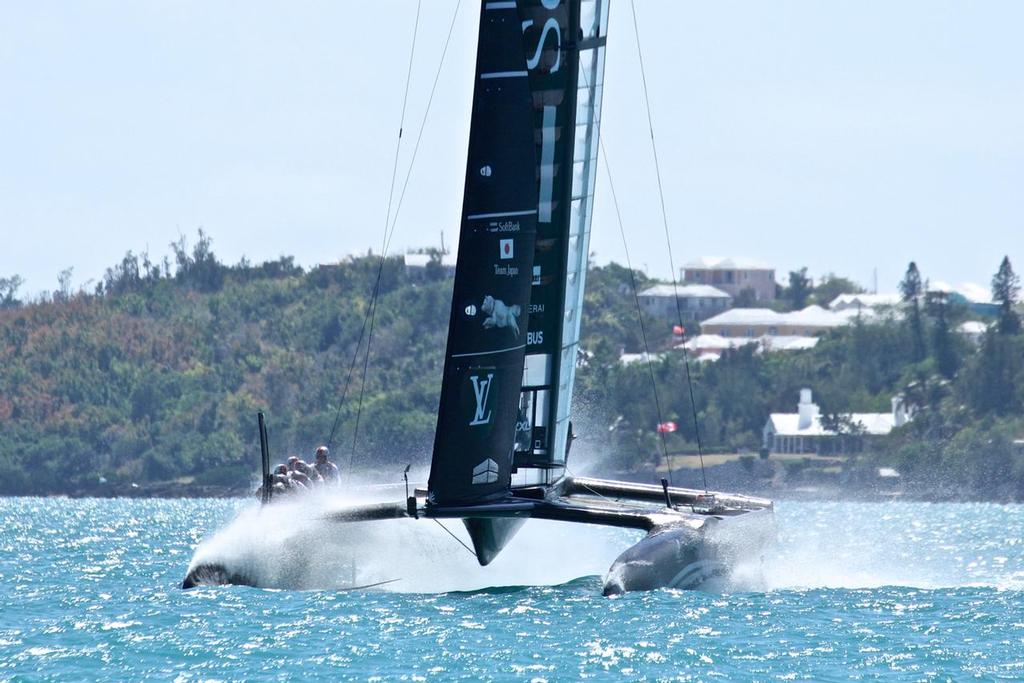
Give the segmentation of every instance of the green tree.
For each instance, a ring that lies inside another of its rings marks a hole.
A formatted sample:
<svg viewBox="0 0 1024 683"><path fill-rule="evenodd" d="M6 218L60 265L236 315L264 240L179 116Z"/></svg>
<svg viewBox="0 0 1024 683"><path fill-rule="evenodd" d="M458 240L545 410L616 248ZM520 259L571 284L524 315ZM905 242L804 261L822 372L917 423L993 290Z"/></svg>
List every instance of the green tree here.
<svg viewBox="0 0 1024 683"><path fill-rule="evenodd" d="M176 278L180 281L191 285L200 291L207 292L214 292L219 290L223 285L226 267L217 261L216 257L212 250L212 238L199 228L197 241L189 254L186 237L181 236L178 241L170 245L174 253L177 266Z"/></svg>
<svg viewBox="0 0 1024 683"><path fill-rule="evenodd" d="M17 292L20 288L24 281L19 275L14 275L10 277L0 278L0 308L11 308L19 306L21 303L16 297Z"/></svg>
<svg viewBox="0 0 1024 683"><path fill-rule="evenodd" d="M78 294L14 306L19 278L0 281L0 356L0 471L0 493L120 493L133 483L166 486L173 480L246 487L259 450L252 418L260 408L269 412L274 454L303 454L328 437L337 414L339 427L332 445L344 463L352 452L354 468L399 474L411 453L427 459L433 440L451 298L452 279L410 281L399 257L385 259L361 419L359 442L352 446L366 335L359 341L367 305L381 266L380 256L360 255L304 272L289 256L257 265L244 261L230 267L216 261L206 237L202 247L176 250L177 270L165 259L130 253L110 270L98 296ZM823 336L813 349L797 352L758 351L754 345L727 351L716 361L692 362L693 405L685 385L682 353L672 349L669 325L648 328L652 348L661 352L652 365L619 363L620 352L641 350L630 271L619 264L589 268L577 375L574 429L581 439L573 458L607 454L609 470L649 469L661 460L651 382L653 369L664 417L680 426L668 440L670 450L694 450L693 408L709 449L755 448L769 413L791 412L799 388L812 386L830 425L856 439L860 435L841 417L860 412L887 412L891 397L900 392L915 409L912 422L884 440L871 441L871 453L847 463L847 470L894 465L910 487L957 481L957 491L976 497L1024 497L1024 466L1008 451L1024 430L1024 336L991 332L977 351L948 331L959 319L955 303L923 297L919 273L906 301L918 303L931 357L915 359L910 322L864 316ZM194 263L207 263L208 281ZM97 482L101 474L110 484L105 491ZM635 273L640 289L650 281Z"/></svg>
<svg viewBox="0 0 1024 683"><path fill-rule="evenodd" d="M927 354L923 324L920 305L920 300L924 289L919 271L915 262L910 262L905 275L899 286L902 299L908 310L908 317L912 338L912 357L915 362L923 361Z"/></svg>
<svg viewBox="0 0 1024 683"><path fill-rule="evenodd" d="M71 298L71 287L73 272L73 268L69 267L61 271L58 276L58 289L54 293L54 300L67 301Z"/></svg>
<svg viewBox="0 0 1024 683"><path fill-rule="evenodd" d="M1020 294L1020 278L1014 272L1008 256L1004 256L998 271L992 279L992 289L993 297L1000 307L998 326L999 332L1003 334L1018 334L1021 330L1021 323L1020 318L1013 308Z"/></svg>
<svg viewBox="0 0 1024 683"><path fill-rule="evenodd" d="M1012 336L995 333L991 330L985 334L980 351L975 357L965 382L967 395L973 412L978 415L1018 415L1024 406L1024 397L1021 390L1024 385L1024 344L1019 336Z"/></svg>
<svg viewBox="0 0 1024 683"><path fill-rule="evenodd" d="M847 278L839 276L833 273L828 273L822 277L814 288L814 298L816 303L822 306L826 306L842 294L859 294L864 292L864 289L851 280Z"/></svg>
<svg viewBox="0 0 1024 683"><path fill-rule="evenodd" d="M788 278L788 286L786 290L786 297L795 311L805 307L812 292L812 281L807 275L807 268L804 267L797 271L790 271Z"/></svg>
<svg viewBox="0 0 1024 683"><path fill-rule="evenodd" d="M933 318L932 345L937 368L942 375L948 379L952 379L956 375L960 362L956 348L955 340L951 332L948 317L948 303L947 294L940 292L928 294L927 301L929 315Z"/></svg>

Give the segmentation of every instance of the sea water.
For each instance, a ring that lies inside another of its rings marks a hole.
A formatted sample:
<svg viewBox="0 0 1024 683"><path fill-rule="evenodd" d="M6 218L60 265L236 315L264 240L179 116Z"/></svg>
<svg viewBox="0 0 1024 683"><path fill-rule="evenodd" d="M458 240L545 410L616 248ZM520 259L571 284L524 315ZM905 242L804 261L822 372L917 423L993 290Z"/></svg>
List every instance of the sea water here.
<svg viewBox="0 0 1024 683"><path fill-rule="evenodd" d="M447 531L428 519L343 526L322 521L324 501L260 513L249 500L86 500L17 498L0 500L0 680L241 680L299 678L313 680L574 680L578 679L753 680L1024 680L1024 506L970 504L778 502L776 546L761 561L715 591L659 591L602 598L600 577L617 554L638 537L632 532L531 521L491 567L481 568ZM208 587L184 592L177 588L198 546L200 555L233 558L287 589ZM345 586L392 580L376 590L346 590ZM449 522L448 530L465 540L463 531Z"/></svg>

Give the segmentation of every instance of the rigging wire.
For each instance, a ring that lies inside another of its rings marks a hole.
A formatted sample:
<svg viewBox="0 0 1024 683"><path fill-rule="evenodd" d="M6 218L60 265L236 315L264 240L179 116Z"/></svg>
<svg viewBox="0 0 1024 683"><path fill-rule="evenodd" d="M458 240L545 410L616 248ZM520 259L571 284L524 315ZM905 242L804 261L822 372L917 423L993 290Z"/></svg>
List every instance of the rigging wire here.
<svg viewBox="0 0 1024 683"><path fill-rule="evenodd" d="M614 186L607 150L606 135L601 135L598 140L598 152L605 169L611 195L630 276L630 281L644 348L644 355L650 378L657 416L658 426L664 422L651 354L641 307L638 296L638 289L634 272L632 266L620 208ZM674 485L672 461L669 454L665 433L659 430L659 434L663 457L666 467L670 485ZM586 87L591 87L585 71L581 71Z"/></svg>
<svg viewBox="0 0 1024 683"><path fill-rule="evenodd" d="M353 355L342 397L337 410L328 445L332 443L344 406L352 374L359 355L359 351L367 325L375 311L383 271L388 251L414 164L437 87L441 71L447 54L462 1L458 0L449 27L445 42L435 75L431 91L421 124L410 163L389 230L386 226L386 237L378 265L374 287L364 317L359 339ZM352 458L350 454L349 470L351 470ZM405 92L408 93L408 79ZM390 217L390 205L388 211ZM360 398L360 409L362 403Z"/></svg>
<svg viewBox="0 0 1024 683"><path fill-rule="evenodd" d="M443 64L447 53L462 0L458 0L452 18L446 40L432 86L411 157L410 162L396 208L391 227L391 236L393 234L398 217L401 210L422 139L423 132L434 98ZM390 244L390 235L387 243Z"/></svg>
<svg viewBox="0 0 1024 683"><path fill-rule="evenodd" d="M365 333L368 321L368 315L364 316L362 326L346 377L345 383L341 398L331 429L326 445L329 449L332 446L335 434L340 422L341 415L347 396L352 376L354 370ZM369 307L366 312L369 313Z"/></svg>
<svg viewBox="0 0 1024 683"><path fill-rule="evenodd" d="M468 546L460 539L450 530L442 523L436 518L430 518L435 522L449 535L454 539L464 548L475 558L478 557L475 551Z"/></svg>
<svg viewBox="0 0 1024 683"><path fill-rule="evenodd" d="M379 265L370 314L370 334L367 343L362 382L351 451L349 459L349 472L355 454L363 400L363 394L369 360L369 356L380 285L383 270L390 245L397 223L398 218L419 149L426 123L436 91L440 75L450 43L462 0L458 0L452 18L422 120L401 192L390 227L385 226L385 240ZM408 93L408 82L406 90Z"/></svg>
<svg viewBox="0 0 1024 683"><path fill-rule="evenodd" d="M566 472L572 479L576 480L574 483L581 486L597 497L609 503L617 503L620 499L616 498L614 500L602 494L598 491L587 485L579 481L576 474L566 465L565 468Z"/></svg>
<svg viewBox="0 0 1024 683"><path fill-rule="evenodd" d="M661 175L649 98L635 4L635 0L630 0L635 38L638 52L645 106L648 122L663 224L667 246L678 325L682 332L682 350L693 421L702 477L705 492L708 491L707 477L703 457L703 447L694 395L693 384L688 354L686 347L686 328L683 324L683 319L677 284L677 277L675 267Z"/></svg>
<svg viewBox="0 0 1024 683"><path fill-rule="evenodd" d="M646 362L650 376L659 426L663 421L661 406L645 325L639 300L635 274L632 267L619 204L615 190L604 142L599 140L599 152L604 165L621 237L630 277L631 286L643 343ZM668 472L668 478L671 485L673 477L672 465L668 451L665 433L659 430L662 453Z"/></svg>
<svg viewBox="0 0 1024 683"><path fill-rule="evenodd" d="M389 229L399 160L413 66L421 12L422 0L418 0L412 41L405 85L398 137L395 152L387 208L384 225L382 251L376 280L370 303L370 321L359 392L356 416L352 440L352 448L349 459L349 473L351 473L351 464L356 450L372 342L382 274L386 259L387 250L391 236Z"/></svg>

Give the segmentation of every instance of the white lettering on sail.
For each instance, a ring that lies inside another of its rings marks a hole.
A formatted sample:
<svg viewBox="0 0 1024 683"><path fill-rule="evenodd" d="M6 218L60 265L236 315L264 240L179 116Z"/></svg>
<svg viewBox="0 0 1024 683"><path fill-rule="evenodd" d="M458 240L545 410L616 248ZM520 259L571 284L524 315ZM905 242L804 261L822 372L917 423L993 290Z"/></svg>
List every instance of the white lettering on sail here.
<svg viewBox="0 0 1024 683"><path fill-rule="evenodd" d="M511 277L518 275L519 271L518 267L510 266L501 266L494 263L494 274L502 276Z"/></svg>
<svg viewBox="0 0 1024 683"><path fill-rule="evenodd" d="M540 171L540 190L538 212L538 222L545 223L550 223L552 219L553 207L552 203L553 193L554 160L555 154L555 128L557 107L546 105L543 112L542 139Z"/></svg>
<svg viewBox="0 0 1024 683"><path fill-rule="evenodd" d="M553 30L556 34L556 38L555 47L557 51L555 64L551 67L548 73L556 73L560 68L561 58L561 36L560 27L557 18L551 17L545 23L533 56L527 60L527 66L529 70L535 69L539 64L543 51L545 42L549 33ZM532 21L524 22L524 29L533 23Z"/></svg>
<svg viewBox="0 0 1024 683"><path fill-rule="evenodd" d="M551 16L545 22L532 57L528 58L527 65L529 70L533 70L539 65L545 44L551 31L555 32L556 61L548 73L555 73L560 69L562 40L561 29L557 18ZM561 0L542 0L541 4L545 9L553 11L559 7ZM524 31L535 23L532 19L522 22L522 30Z"/></svg>
<svg viewBox="0 0 1024 683"><path fill-rule="evenodd" d="M473 387L475 397L476 405L474 417L469 423L470 426L476 426L490 423L493 412L487 409L489 394L493 378L493 373L489 373L485 379L481 381L479 375L473 375L470 377Z"/></svg>

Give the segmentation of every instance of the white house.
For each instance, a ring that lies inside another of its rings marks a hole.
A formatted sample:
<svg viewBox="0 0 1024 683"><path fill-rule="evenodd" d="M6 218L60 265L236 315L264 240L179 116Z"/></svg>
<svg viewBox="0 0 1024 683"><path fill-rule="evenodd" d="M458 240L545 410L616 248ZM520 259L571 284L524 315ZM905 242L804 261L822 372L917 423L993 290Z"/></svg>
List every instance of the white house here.
<svg viewBox="0 0 1024 683"><path fill-rule="evenodd" d="M758 352L796 351L811 349L821 340L817 337L801 336L775 336L765 335L758 337L727 337L711 334L701 334L693 337L682 345L698 359L717 360L727 350L738 348L750 344L758 344Z"/></svg>
<svg viewBox="0 0 1024 683"><path fill-rule="evenodd" d="M984 335L989 327L986 323L979 321L966 321L958 326L957 331L975 346L980 345Z"/></svg>
<svg viewBox="0 0 1024 683"><path fill-rule="evenodd" d="M712 334L728 337L758 337L766 335L773 336L803 337L816 335L831 329L849 325L856 316L856 310L837 312L831 311L812 305L798 311L780 313L766 308L734 308L704 321L701 325L701 334Z"/></svg>
<svg viewBox="0 0 1024 683"><path fill-rule="evenodd" d="M800 399L796 413L772 413L764 426L762 448L771 453L848 454L862 451L867 441L887 435L896 427L906 424L912 418L900 396L892 397L892 411L885 413L853 413L842 416L848 421L849 429L832 430L826 427L823 423L818 404L813 403L811 389L803 388L800 393Z"/></svg>
<svg viewBox="0 0 1024 683"><path fill-rule="evenodd" d="M942 294L951 302L966 306L973 313L986 316L997 316L1000 306L993 300L991 290L975 283L965 282L955 285L942 281L931 281L926 292L931 295Z"/></svg>
<svg viewBox="0 0 1024 683"><path fill-rule="evenodd" d="M876 310L896 307L900 305L902 300L899 293L887 293L885 294L842 294L838 296L829 303L829 309L833 311L856 310Z"/></svg>
<svg viewBox="0 0 1024 683"><path fill-rule="evenodd" d="M774 268L764 263L750 259L731 258L703 257L684 264L681 275L684 282L698 284L711 285L725 291L734 297L739 295L744 289L752 290L756 301L771 301L775 299L776 284Z"/></svg>
<svg viewBox="0 0 1024 683"><path fill-rule="evenodd" d="M643 310L649 316L674 320L680 312L684 321L700 321L727 310L730 306L733 299L731 295L711 285L657 284L645 289L638 294L638 299ZM678 297L679 307L677 312L676 299Z"/></svg>

